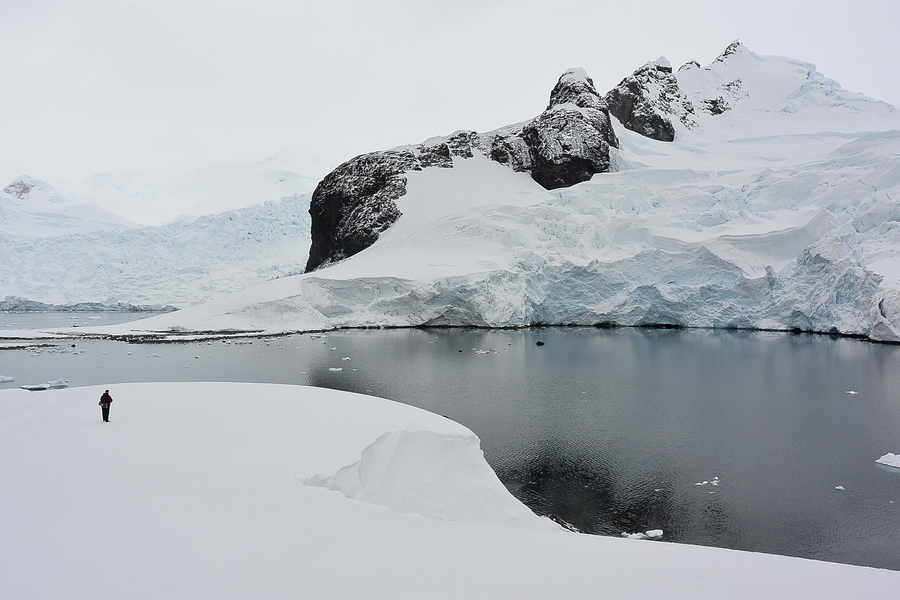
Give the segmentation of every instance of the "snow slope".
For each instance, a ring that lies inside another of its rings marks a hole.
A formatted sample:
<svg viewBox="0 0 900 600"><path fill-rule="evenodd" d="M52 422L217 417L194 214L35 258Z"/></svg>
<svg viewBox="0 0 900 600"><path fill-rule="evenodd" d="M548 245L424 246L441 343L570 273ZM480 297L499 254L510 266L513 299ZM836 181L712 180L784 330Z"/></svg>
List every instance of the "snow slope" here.
<svg viewBox="0 0 900 600"><path fill-rule="evenodd" d="M613 123L620 148L610 150L613 172L597 174L589 182L550 191L475 152L472 158L453 157L453 169L430 168L406 173L406 194L396 201L402 215L371 247L343 262L308 274L262 284L190 309L140 322L148 330L230 328L271 332L365 326L468 325L499 327L541 324L652 324L838 332L900 342L900 117L894 107L845 90L801 60L757 55L736 42L706 68L690 63L669 76L677 80L678 95L646 83L644 108L673 121L674 142L653 140ZM143 334L121 325L103 332Z"/></svg>
<svg viewBox="0 0 900 600"><path fill-rule="evenodd" d="M114 386L110 423L101 423L97 400L103 388L91 387L32 393L21 390L0 390L0 511L4 532L0 539L0 596L7 598L341 598L478 598L556 596L576 598L657 598L662 591L670 598L893 598L900 581L898 572L709 548L572 534L531 513L505 490L481 455L477 438L466 428L443 417L381 399L324 389L264 384L194 383L138 383Z"/></svg>
<svg viewBox="0 0 900 600"><path fill-rule="evenodd" d="M31 239L48 236L84 233L96 231L115 231L136 227L136 224L112 212L103 209L92 203L83 202L59 192L53 186L24 175L7 184L0 192L0 239L15 238Z"/></svg>

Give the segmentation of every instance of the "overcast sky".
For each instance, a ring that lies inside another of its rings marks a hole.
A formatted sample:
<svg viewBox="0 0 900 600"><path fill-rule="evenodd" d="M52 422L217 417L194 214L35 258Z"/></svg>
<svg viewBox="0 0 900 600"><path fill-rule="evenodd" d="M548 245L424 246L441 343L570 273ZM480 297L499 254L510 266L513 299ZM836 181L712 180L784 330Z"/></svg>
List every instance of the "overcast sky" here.
<svg viewBox="0 0 900 600"><path fill-rule="evenodd" d="M76 180L114 168L131 169L206 160L260 160L290 145L310 162L310 170L329 168L359 153L415 142L463 128L484 131L535 116L543 109L556 79L569 66L584 66L602 94L646 61L665 55L676 67L692 58L707 65L736 37L757 54L785 55L815 63L820 71L849 89L900 105L897 29L900 19L898 0L755 0L751 2L633 0L629 2L496 0L283 1L117 0L0 0L0 174L8 179L22 173Z"/></svg>

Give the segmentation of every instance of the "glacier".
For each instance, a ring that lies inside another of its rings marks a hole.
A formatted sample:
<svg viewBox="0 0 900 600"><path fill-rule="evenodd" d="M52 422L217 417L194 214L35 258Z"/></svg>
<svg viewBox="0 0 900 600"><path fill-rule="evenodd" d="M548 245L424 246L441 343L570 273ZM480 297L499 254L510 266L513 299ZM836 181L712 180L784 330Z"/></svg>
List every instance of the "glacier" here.
<svg viewBox="0 0 900 600"><path fill-rule="evenodd" d="M404 173L405 192L394 200L401 216L364 251L313 272L256 284L177 312L142 321L139 330L126 324L96 330L97 334L165 339L189 331L234 331L278 333L351 327L592 325L742 328L835 333L900 343L900 116L893 106L844 89L815 70L815 65L783 57L758 55L736 42L705 68L693 61L670 73L663 58L634 73L664 73L665 85L649 77L641 110L671 124L673 141L654 140L611 119L618 148L609 147L609 171L569 187L546 190L527 174L491 160L476 147L469 156L453 155L445 168L425 168Z"/></svg>

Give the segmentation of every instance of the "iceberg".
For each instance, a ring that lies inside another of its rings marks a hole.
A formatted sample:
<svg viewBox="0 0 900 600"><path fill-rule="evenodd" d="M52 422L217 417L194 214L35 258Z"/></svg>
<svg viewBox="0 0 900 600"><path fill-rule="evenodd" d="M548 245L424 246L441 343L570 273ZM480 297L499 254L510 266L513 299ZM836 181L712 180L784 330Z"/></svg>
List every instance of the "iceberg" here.
<svg viewBox="0 0 900 600"><path fill-rule="evenodd" d="M58 379L41 384L32 384L19 386L23 389L30 391L45 391L51 389L62 389L68 387L68 380Z"/></svg>
<svg viewBox="0 0 900 600"><path fill-rule="evenodd" d="M900 454L887 453L876 460L876 463L900 469Z"/></svg>

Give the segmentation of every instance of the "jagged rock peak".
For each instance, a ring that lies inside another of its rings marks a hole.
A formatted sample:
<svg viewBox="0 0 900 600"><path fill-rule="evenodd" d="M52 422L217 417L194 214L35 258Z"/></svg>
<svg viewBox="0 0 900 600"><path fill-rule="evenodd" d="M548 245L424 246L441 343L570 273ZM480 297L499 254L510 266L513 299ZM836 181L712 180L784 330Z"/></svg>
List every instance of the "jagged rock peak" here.
<svg viewBox="0 0 900 600"><path fill-rule="evenodd" d="M566 187L588 180L595 174L609 171L609 147L618 147L618 141L611 125L609 113L590 78L581 67L564 71L551 93L549 105L543 113L520 127L505 128L482 136L480 146L488 157L517 171L529 172L534 180L547 189Z"/></svg>
<svg viewBox="0 0 900 600"><path fill-rule="evenodd" d="M688 129L696 125L694 108L690 100L682 91L668 61L664 57L645 64L620 82L618 86L606 94L604 101L610 113L618 119L624 127L647 137L661 141L675 141L675 128L670 117L675 117Z"/></svg>
<svg viewBox="0 0 900 600"><path fill-rule="evenodd" d="M561 104L570 103L583 108L600 108L602 101L592 81L583 68L577 67L569 69L562 74L551 92L547 110Z"/></svg>
<svg viewBox="0 0 900 600"><path fill-rule="evenodd" d="M712 63L718 63L725 62L727 58L742 51L746 50L746 47L738 40L734 40Z"/></svg>
<svg viewBox="0 0 900 600"><path fill-rule="evenodd" d="M654 68L657 70L667 73L671 73L672 71L671 63L664 57L660 57L653 61L649 62L644 66Z"/></svg>
<svg viewBox="0 0 900 600"><path fill-rule="evenodd" d="M695 60L691 60L679 67L678 72L680 72L696 68L700 68L701 66L699 62Z"/></svg>
<svg viewBox="0 0 900 600"><path fill-rule="evenodd" d="M19 199L26 199L34 186L30 181L31 180L26 181L27 178L23 176L15 180L5 187L4 186L3 191Z"/></svg>

